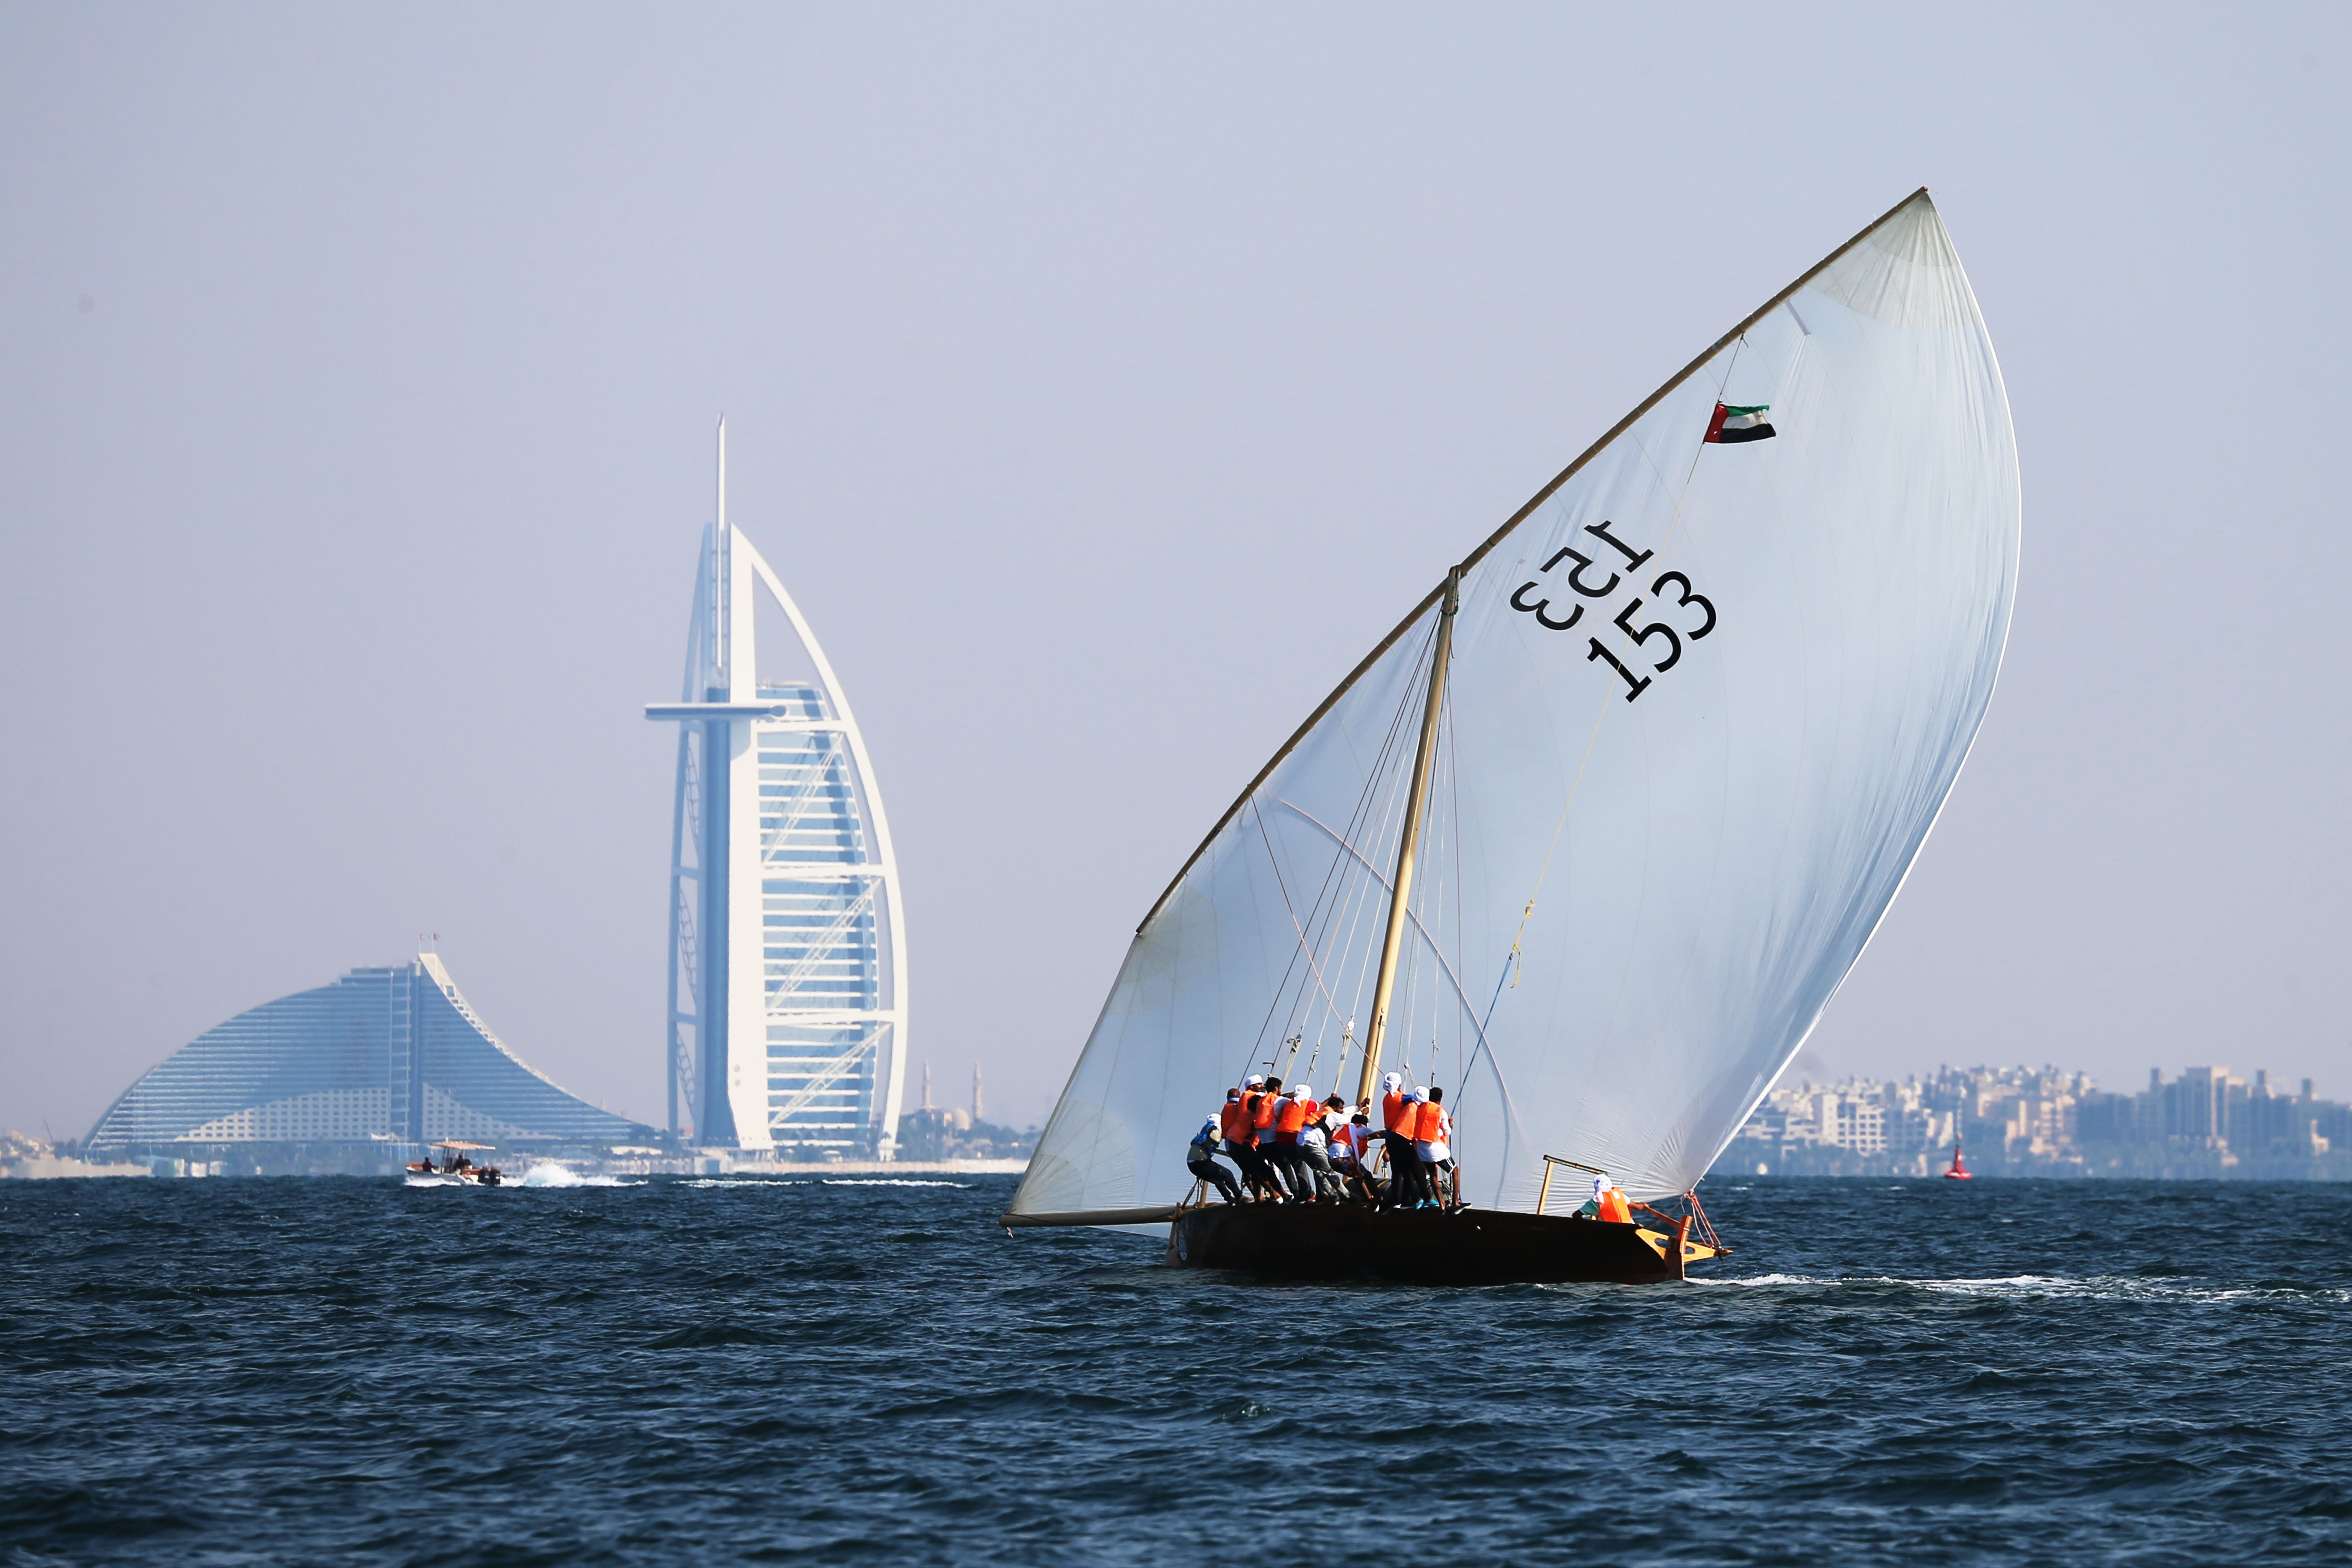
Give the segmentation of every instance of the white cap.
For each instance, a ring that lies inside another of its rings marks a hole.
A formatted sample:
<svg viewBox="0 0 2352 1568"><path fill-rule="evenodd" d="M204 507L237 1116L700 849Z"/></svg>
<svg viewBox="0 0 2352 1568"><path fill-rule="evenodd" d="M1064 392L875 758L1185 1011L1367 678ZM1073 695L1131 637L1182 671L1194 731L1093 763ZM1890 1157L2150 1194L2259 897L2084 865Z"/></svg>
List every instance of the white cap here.
<svg viewBox="0 0 2352 1568"><path fill-rule="evenodd" d="M1293 1098L1309 1102L1313 1100L1313 1091L1307 1084L1303 1082L1295 1086L1292 1091Z"/></svg>
<svg viewBox="0 0 2352 1568"><path fill-rule="evenodd" d="M1411 1101L1416 1103L1425 1103L1429 1100L1426 1089L1416 1088L1409 1097Z"/></svg>
<svg viewBox="0 0 2352 1568"><path fill-rule="evenodd" d="M1265 1083L1265 1076L1261 1074L1253 1074L1244 1079L1244 1087L1261 1087Z"/></svg>
<svg viewBox="0 0 2352 1568"><path fill-rule="evenodd" d="M1390 1071L1383 1076L1382 1084L1384 1090L1392 1092L1402 1088L1402 1077L1399 1072Z"/></svg>

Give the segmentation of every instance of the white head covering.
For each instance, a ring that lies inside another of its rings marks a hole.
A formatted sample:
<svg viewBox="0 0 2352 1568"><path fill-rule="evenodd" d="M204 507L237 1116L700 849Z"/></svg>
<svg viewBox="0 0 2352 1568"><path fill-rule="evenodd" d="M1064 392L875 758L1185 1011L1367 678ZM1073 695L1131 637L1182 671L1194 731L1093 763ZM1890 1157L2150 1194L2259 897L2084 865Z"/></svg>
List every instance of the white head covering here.
<svg viewBox="0 0 2352 1568"><path fill-rule="evenodd" d="M1384 1092L1395 1092L1401 1089L1403 1081L1401 1074L1393 1070L1383 1075L1382 1085Z"/></svg>
<svg viewBox="0 0 2352 1568"><path fill-rule="evenodd" d="M1244 1081L1244 1087L1253 1088L1263 1087L1265 1081L1264 1074L1251 1074Z"/></svg>
<svg viewBox="0 0 2352 1568"><path fill-rule="evenodd" d="M1304 1101L1311 1102L1313 1099L1312 1089L1307 1084L1303 1082L1295 1086L1292 1091L1293 1098Z"/></svg>
<svg viewBox="0 0 2352 1568"><path fill-rule="evenodd" d="M1591 1195L1591 1201L1597 1202L1604 1194L1610 1190L1612 1184L1609 1176L1604 1173L1594 1175Z"/></svg>
<svg viewBox="0 0 2352 1568"><path fill-rule="evenodd" d="M1428 1100L1427 1089L1416 1088L1409 1097L1410 1100L1414 1103L1426 1103Z"/></svg>

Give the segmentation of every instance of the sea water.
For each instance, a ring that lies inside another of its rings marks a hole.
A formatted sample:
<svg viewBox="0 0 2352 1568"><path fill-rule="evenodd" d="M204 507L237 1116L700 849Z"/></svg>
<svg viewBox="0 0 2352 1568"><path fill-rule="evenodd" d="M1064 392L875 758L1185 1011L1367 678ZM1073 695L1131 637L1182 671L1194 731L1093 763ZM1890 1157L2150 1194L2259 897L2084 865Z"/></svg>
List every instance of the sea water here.
<svg viewBox="0 0 2352 1568"><path fill-rule="evenodd" d="M36 1182L0 1184L0 1563L221 1564L1206 1563L2342 1563L2352 1560L2352 1188L2337 1185L1863 1181L1710 1181L1704 1195L1736 1254L1682 1286L1436 1289L1281 1285L1160 1267L1158 1242L1118 1233L999 1231L1013 1182L735 1177L477 1189L352 1179Z"/></svg>

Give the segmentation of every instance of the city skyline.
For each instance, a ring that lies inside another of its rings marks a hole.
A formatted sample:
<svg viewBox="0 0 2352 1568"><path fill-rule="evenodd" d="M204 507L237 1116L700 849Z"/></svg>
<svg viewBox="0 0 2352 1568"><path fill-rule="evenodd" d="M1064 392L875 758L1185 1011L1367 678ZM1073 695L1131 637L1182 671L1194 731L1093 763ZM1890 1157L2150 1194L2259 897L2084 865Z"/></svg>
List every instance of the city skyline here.
<svg viewBox="0 0 2352 1568"><path fill-rule="evenodd" d="M2146 1085L2131 1092L2103 1089L2087 1073L2052 1067L1948 1067L1898 1080L1850 1077L1822 1086L1805 1081L1775 1087L1739 1131L1710 1173L1719 1178L1747 1174L1936 1175L1955 1149L1965 1148L1974 1174L2352 1179L2352 1106L2318 1096L2313 1077L2284 1092L2273 1089L2263 1068L2246 1077L2210 1063L2184 1066L2172 1080L2152 1065Z"/></svg>

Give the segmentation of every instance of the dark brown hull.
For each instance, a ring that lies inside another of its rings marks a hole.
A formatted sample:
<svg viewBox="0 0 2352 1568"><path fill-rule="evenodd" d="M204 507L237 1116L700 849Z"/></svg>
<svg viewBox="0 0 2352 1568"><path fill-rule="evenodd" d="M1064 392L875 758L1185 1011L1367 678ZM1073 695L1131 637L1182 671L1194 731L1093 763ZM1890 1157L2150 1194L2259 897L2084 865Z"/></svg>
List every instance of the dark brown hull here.
<svg viewBox="0 0 2352 1568"><path fill-rule="evenodd" d="M1631 1224L1499 1211L1379 1211L1365 1204L1264 1205L1213 1205L1184 1211L1172 1223L1166 1261L1172 1266L1245 1270L1272 1277L1308 1279L1367 1279L1427 1285L1580 1282L1661 1283L1684 1277L1669 1256L1675 1244L1654 1247Z"/></svg>

